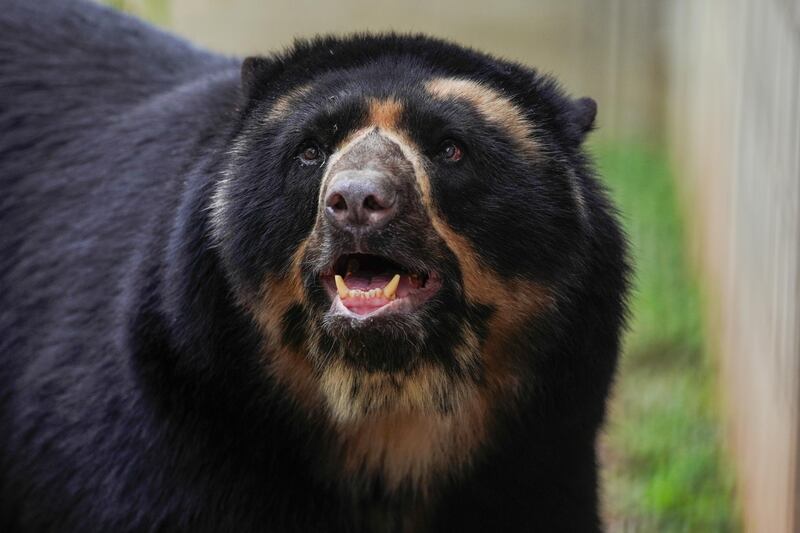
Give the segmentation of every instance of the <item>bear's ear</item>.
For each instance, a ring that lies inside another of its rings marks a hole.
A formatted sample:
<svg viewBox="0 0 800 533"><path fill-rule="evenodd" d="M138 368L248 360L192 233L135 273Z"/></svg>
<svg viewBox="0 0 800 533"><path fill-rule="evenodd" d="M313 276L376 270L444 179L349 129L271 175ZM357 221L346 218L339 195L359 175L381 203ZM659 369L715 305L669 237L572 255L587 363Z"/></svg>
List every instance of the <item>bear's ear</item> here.
<svg viewBox="0 0 800 533"><path fill-rule="evenodd" d="M597 104L592 98L584 97L573 101L569 120L573 130L578 138L578 142L583 142L587 134L593 130L597 111Z"/></svg>
<svg viewBox="0 0 800 533"><path fill-rule="evenodd" d="M269 58L261 56L253 56L245 58L241 67L241 79L242 95L246 101L259 98L265 90L265 81L270 79L277 74L278 66L278 62Z"/></svg>

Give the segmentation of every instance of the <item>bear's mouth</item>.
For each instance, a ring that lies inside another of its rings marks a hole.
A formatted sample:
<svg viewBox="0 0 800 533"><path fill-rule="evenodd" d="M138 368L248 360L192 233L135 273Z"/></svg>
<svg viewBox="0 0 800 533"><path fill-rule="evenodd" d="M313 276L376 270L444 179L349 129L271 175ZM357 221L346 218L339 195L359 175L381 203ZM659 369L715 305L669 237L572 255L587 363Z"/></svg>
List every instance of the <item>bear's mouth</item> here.
<svg viewBox="0 0 800 533"><path fill-rule="evenodd" d="M432 297L441 287L440 277L434 272L420 272L414 271L389 258L379 255L359 253L349 253L340 256L329 271L321 275L321 279L332 300L332 311L358 318L364 318L386 313L404 313L413 312Z"/></svg>

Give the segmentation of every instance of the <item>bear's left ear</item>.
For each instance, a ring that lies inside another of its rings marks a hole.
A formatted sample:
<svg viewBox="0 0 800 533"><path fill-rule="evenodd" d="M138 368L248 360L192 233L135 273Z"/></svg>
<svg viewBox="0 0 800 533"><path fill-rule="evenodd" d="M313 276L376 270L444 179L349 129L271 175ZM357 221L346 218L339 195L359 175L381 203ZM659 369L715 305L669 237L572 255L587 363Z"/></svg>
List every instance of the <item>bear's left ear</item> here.
<svg viewBox="0 0 800 533"><path fill-rule="evenodd" d="M578 142L583 142L587 134L593 130L597 111L597 104L592 98L584 97L573 101L569 119L570 124L577 137Z"/></svg>
<svg viewBox="0 0 800 533"><path fill-rule="evenodd" d="M265 81L274 77L279 69L279 63L272 59L261 56L252 56L244 59L241 68L241 80L242 94L245 101L259 98L265 89Z"/></svg>

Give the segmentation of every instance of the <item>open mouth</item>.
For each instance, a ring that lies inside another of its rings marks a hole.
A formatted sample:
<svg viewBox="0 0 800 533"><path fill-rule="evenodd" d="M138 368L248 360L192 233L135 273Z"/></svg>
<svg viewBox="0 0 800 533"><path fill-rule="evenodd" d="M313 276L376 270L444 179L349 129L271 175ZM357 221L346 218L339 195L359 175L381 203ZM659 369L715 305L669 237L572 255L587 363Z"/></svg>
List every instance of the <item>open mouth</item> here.
<svg viewBox="0 0 800 533"><path fill-rule="evenodd" d="M412 272L390 259L379 255L355 253L342 255L335 263L332 271L322 275L322 280L332 298L334 310L359 317L364 317L386 312L411 312L429 299L442 286L439 277L434 273Z"/></svg>

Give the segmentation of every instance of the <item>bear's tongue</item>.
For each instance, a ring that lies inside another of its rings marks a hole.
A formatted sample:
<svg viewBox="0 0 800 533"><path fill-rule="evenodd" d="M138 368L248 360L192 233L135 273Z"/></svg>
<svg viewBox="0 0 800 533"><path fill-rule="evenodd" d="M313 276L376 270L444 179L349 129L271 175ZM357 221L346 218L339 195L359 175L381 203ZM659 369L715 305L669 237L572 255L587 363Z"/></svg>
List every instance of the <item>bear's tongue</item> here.
<svg viewBox="0 0 800 533"><path fill-rule="evenodd" d="M344 277L335 275L335 282L338 294L344 306L353 312L359 314L366 314L386 305L397 298L404 298L414 289L414 283L408 275L396 274L384 274L370 275L361 273L353 274L349 273Z"/></svg>
<svg viewBox="0 0 800 533"><path fill-rule="evenodd" d="M348 274L343 279L350 290L357 289L363 291L367 291L378 288L382 289L386 286L393 276L389 274L371 275L364 275L360 274Z"/></svg>

